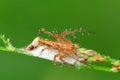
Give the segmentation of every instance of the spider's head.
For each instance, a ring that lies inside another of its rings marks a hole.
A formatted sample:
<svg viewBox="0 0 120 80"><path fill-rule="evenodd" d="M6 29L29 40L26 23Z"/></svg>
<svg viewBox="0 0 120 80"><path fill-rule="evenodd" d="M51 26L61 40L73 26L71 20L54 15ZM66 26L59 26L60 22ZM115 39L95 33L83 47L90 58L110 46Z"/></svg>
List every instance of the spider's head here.
<svg viewBox="0 0 120 80"><path fill-rule="evenodd" d="M79 44L75 43L74 45L73 43L73 47L76 49L80 48Z"/></svg>

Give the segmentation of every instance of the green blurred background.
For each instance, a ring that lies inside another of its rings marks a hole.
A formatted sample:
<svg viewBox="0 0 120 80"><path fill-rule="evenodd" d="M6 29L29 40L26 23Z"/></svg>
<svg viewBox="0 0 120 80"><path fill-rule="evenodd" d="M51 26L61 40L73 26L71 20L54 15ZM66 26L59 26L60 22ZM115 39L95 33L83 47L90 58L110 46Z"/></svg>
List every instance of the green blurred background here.
<svg viewBox="0 0 120 80"><path fill-rule="evenodd" d="M97 33L95 34L81 36L81 33L77 34L77 40L73 40L73 42L78 41L76 42L82 45L80 46L93 49L105 55L109 55L113 58L120 59L120 48L119 50L120 42L119 44L120 38L120 0L1 0L0 3L0 33L5 35L10 38L13 44L17 47L23 47L29 44L32 40L34 38L38 35L38 32L39 28L43 27L51 31L52 31L54 27L58 31L71 28L74 29L78 29L81 27L88 30L95 32ZM84 69L85 70L78 70L74 67L69 66L65 65L61 67L57 66L55 66L53 62L49 61L43 59L35 58L29 56L7 52L0 51L0 80L120 80L120 74L118 73L112 73L100 71ZM47 37L47 36L40 35L40 36Z"/></svg>

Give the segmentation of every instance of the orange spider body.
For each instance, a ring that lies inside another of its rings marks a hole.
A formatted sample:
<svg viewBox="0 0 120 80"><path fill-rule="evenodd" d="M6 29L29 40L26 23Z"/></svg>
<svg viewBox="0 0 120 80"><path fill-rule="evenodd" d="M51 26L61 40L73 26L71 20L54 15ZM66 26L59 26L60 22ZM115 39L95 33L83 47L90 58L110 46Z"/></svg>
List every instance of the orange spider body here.
<svg viewBox="0 0 120 80"><path fill-rule="evenodd" d="M66 52L70 54L75 54L73 53L77 50L74 50L74 48L73 44L67 42L63 43L53 41L45 40L39 40L39 42L46 45L58 50L59 51Z"/></svg>
<svg viewBox="0 0 120 80"><path fill-rule="evenodd" d="M56 34L52 34L52 33L45 30L46 29L41 29L41 32L43 32L49 35L50 35L56 39L56 41L46 40L40 39L39 37L35 38L31 44L25 49L27 50L31 50L37 47L40 43L49 46L41 51L43 51L43 50L52 48L58 50L58 52L54 57L54 62L56 62L56 58L59 57L60 60L65 63L70 64L64 60L64 58L69 57L73 58L73 56L71 55L77 55L77 50L79 47L79 45L78 44L74 44L69 40L66 38L66 35L71 34L73 35L75 32L83 32L80 30L76 30L67 32L65 31L62 32L61 35ZM80 61L84 63L86 60L82 61ZM77 59L74 58L76 61Z"/></svg>

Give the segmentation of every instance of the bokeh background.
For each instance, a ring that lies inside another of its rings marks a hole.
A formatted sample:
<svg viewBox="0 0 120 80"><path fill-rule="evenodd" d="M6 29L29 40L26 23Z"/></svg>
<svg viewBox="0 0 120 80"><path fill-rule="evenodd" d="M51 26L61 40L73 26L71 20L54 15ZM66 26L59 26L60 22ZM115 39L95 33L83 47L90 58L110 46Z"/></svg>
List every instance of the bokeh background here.
<svg viewBox="0 0 120 80"><path fill-rule="evenodd" d="M74 29L79 29L81 26L84 30L85 29L89 30L97 33L89 35L85 34L83 37L80 32L77 34L77 38L75 41L72 37L72 41L81 44L81 46L88 48L93 49L101 53L102 54L111 56L111 57L116 59L120 59L120 0L1 0L0 3L0 33L5 35L10 38L14 46L19 47L24 47L30 43L37 35L38 37L38 32L39 28L43 27L50 31L52 31L54 28L59 31L62 30L71 28ZM82 70L78 70L74 67L69 66L65 65L61 67L59 66L55 66L53 62L42 59L32 57L24 55L8 52L6 52L0 51L0 80L120 80L120 73L112 73L100 71L84 69ZM45 37L46 39L47 36L41 34L40 36Z"/></svg>

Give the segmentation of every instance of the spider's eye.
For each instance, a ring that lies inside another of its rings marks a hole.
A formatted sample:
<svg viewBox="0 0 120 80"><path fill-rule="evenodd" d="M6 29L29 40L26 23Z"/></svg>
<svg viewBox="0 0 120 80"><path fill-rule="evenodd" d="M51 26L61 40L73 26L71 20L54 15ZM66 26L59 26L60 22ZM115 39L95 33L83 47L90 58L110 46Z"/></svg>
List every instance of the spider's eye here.
<svg viewBox="0 0 120 80"><path fill-rule="evenodd" d="M79 44L74 44L74 48L79 48Z"/></svg>
<svg viewBox="0 0 120 80"><path fill-rule="evenodd" d="M75 46L73 45L71 47L73 50Z"/></svg>

